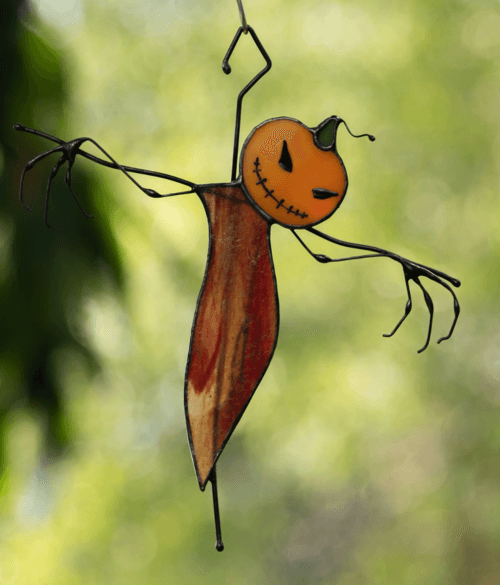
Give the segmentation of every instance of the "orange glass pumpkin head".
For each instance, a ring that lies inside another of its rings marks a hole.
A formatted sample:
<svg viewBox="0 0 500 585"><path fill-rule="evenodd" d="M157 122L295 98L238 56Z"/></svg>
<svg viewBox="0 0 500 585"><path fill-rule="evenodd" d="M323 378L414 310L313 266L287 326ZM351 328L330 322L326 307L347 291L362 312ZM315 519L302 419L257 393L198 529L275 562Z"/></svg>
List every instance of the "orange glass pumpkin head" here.
<svg viewBox="0 0 500 585"><path fill-rule="evenodd" d="M266 218L287 227L298 228L311 226L327 219L338 207L344 198L348 184L346 171L343 163L336 151L336 132L341 119L334 116L327 119L316 128L309 128L297 120L285 117L268 120L254 129L243 146L240 163L244 190L252 203Z"/></svg>

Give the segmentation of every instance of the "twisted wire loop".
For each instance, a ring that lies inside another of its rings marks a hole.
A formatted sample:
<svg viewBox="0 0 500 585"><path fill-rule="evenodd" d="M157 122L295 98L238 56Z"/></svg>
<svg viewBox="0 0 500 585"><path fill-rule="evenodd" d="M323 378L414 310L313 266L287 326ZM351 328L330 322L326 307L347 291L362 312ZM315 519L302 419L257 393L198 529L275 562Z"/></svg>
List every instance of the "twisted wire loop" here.
<svg viewBox="0 0 500 585"><path fill-rule="evenodd" d="M243 31L244 35L248 33L248 24L246 19L245 12L243 7L242 0L237 0L238 7L240 18L241 24Z"/></svg>

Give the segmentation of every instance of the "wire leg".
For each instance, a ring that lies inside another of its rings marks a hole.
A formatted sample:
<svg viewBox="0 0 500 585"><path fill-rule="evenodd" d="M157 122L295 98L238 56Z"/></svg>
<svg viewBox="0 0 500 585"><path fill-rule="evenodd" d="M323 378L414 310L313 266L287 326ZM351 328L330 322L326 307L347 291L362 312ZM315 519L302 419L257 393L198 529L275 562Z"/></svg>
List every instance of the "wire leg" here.
<svg viewBox="0 0 500 585"><path fill-rule="evenodd" d="M218 495L217 490L216 467L214 464L210 479L212 486L213 503L214 511L215 524L216 536L216 550L220 552L224 551L224 545L222 540L221 531L221 527L219 509Z"/></svg>

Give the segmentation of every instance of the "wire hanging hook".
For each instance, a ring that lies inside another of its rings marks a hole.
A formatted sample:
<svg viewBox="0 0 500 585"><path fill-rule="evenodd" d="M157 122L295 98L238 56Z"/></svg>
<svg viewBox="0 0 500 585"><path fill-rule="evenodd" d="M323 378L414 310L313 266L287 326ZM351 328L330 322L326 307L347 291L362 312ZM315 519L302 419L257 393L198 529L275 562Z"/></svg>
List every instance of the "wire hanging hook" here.
<svg viewBox="0 0 500 585"><path fill-rule="evenodd" d="M237 101L234 142L232 172L232 182L236 179L237 164L241 116L242 100L246 93L256 84L258 80L270 70L272 65L272 61L262 45L253 28L245 22L246 26L262 56L266 61L266 65L241 91L238 96ZM229 64L229 60L239 39L244 31L243 26L240 26L222 62L222 68L225 74L231 74L231 68Z"/></svg>
<svg viewBox="0 0 500 585"><path fill-rule="evenodd" d="M237 0L238 8L240 16L241 25L243 30L243 33L246 34L248 33L248 24L246 19L245 12L243 7L242 0Z"/></svg>

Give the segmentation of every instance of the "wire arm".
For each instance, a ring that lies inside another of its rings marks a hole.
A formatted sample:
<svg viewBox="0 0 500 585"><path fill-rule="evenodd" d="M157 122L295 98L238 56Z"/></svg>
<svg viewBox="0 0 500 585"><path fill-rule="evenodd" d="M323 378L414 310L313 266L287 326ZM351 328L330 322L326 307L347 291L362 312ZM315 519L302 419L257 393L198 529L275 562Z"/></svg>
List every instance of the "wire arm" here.
<svg viewBox="0 0 500 585"><path fill-rule="evenodd" d="M325 255L321 254L317 254L312 251L298 235L294 229L291 229L292 233L297 239L300 243L308 252L314 259L321 263L330 263L341 262L350 260L368 258L373 257L380 256L382 255L378 253L365 255L354 256L341 258L335 258L333 259Z"/></svg>
<svg viewBox="0 0 500 585"><path fill-rule="evenodd" d="M84 157L103 166L133 173L160 178L183 184L190 187L195 187L196 184L184 179L168 174L129 166L121 165L115 162L110 155L105 152L101 147L97 145L100 150L114 162L104 160L82 150L78 150L78 154L80 154ZM15 130L33 134L50 140L60 145L69 144L62 140L41 131L29 128L18 123L13 126ZM54 149L39 156L42 158L49 154L58 150ZM92 139L84 139L92 141Z"/></svg>
<svg viewBox="0 0 500 585"><path fill-rule="evenodd" d="M240 128L241 122L241 114L243 97L271 68L272 62L269 56L260 41L253 28L245 22L246 26L246 31L241 25L238 29L222 62L222 69L226 75L231 74L231 68L229 64L229 60L240 38L242 33L250 32L251 36L260 52L266 61L266 65L241 91L238 96L237 101L233 155L232 172L231 179L233 182L236 178Z"/></svg>
<svg viewBox="0 0 500 585"><path fill-rule="evenodd" d="M121 170L139 189L151 198L161 198L190 193L194 192L196 184L174 176L163 173L121 165L94 140L88 137L83 137L67 142L43 132L26 127L20 124L15 124L14 129L39 136L55 142L58 146L33 158L24 166L21 177L19 197L24 206L31 212L31 208L23 201L23 183L26 172L32 169L39 161L56 152L61 152L61 157L51 171L47 186L44 216L46 225L50 227L47 217L51 183L61 166L67 161L68 166L65 178L66 184L82 213L87 217L93 217L84 211L71 187L71 171L78 154L105 167ZM189 191L165 194L160 194L155 190L142 187L129 173L141 174L170 180L190 187ZM84 142L92 142L111 162L99 158L80 149Z"/></svg>
<svg viewBox="0 0 500 585"><path fill-rule="evenodd" d="M341 240L321 232L312 227L307 227L307 231L332 243L345 247L372 252L371 254L336 259L320 254L313 253L293 229L292 232L306 250L318 261L322 263L338 262L342 261L372 257L387 257L400 263L403 269L408 298L403 316L390 334L385 334L384 337L392 337L412 310L412 300L408 281L413 280L422 291L430 317L427 338L424 346L417 352L420 353L426 349L430 340L433 322L434 306L431 297L420 281L420 277L425 277L439 284L448 290L453 297L454 319L448 334L438 340L438 344L450 338L456 325L460 312L460 307L457 297L447 282L458 288L461 284L460 281L438 270L404 258L392 252L372 246L352 243Z"/></svg>

